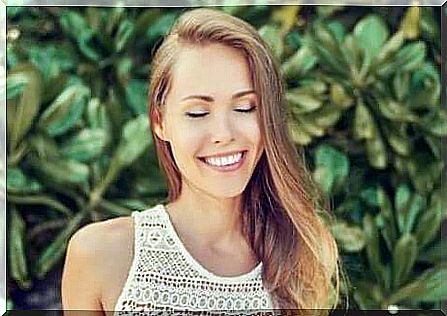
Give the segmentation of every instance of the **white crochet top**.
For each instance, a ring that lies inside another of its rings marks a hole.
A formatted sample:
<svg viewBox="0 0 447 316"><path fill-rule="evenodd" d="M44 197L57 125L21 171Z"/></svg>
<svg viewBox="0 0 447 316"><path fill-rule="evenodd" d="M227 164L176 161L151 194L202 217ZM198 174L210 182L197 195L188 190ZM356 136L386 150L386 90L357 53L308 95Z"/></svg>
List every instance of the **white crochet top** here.
<svg viewBox="0 0 447 316"><path fill-rule="evenodd" d="M258 264L252 271L239 276L225 277L216 275L207 270L191 256L177 234L164 205L158 205L150 209L140 212L133 212L132 216L134 220L134 256L127 279L115 307L115 315L126 314L121 312L176 311L219 311L268 310L272 311L273 303L270 295L264 287L261 276L262 270L262 263Z"/></svg>

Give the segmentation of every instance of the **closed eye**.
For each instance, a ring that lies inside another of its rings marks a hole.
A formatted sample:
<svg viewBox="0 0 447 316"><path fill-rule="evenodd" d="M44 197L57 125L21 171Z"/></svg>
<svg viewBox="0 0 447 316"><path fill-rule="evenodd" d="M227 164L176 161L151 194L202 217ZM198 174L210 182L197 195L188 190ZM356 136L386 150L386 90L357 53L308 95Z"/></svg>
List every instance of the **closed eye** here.
<svg viewBox="0 0 447 316"><path fill-rule="evenodd" d="M188 112L184 114L187 116L193 118L197 118L202 117L208 114L208 112Z"/></svg>
<svg viewBox="0 0 447 316"><path fill-rule="evenodd" d="M257 106L252 106L248 108L236 108L235 111L244 113L248 113L252 112L256 110Z"/></svg>
<svg viewBox="0 0 447 316"><path fill-rule="evenodd" d="M209 112L186 112L185 115L191 118L198 118L203 117L209 114ZM244 113L248 113L252 112L256 110L257 106L254 105L248 108L236 108L235 111L237 112Z"/></svg>

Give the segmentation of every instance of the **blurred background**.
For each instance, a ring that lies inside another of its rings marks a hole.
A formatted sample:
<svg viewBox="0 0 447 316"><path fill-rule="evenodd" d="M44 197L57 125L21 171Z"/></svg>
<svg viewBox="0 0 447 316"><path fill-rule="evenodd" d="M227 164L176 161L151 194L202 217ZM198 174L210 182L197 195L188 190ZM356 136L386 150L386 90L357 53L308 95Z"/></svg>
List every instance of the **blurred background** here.
<svg viewBox="0 0 447 316"><path fill-rule="evenodd" d="M442 300L447 299L447 280L446 240L441 238L441 228L447 217L446 204L445 168L447 125L447 107L441 101L441 35L441 17L447 10L437 7L283 6L254 5L218 7L252 24L271 46L280 63L286 85L290 132L297 147L302 148L310 171L315 180L331 200L331 228L340 248L344 267L351 282L342 285L342 292L349 296L349 307L356 309L440 309ZM147 96L152 54L183 8L67 7L7 7L7 238L7 301L9 309L60 309L60 282L67 241L76 230L87 223L130 214L133 210L142 210L164 201L167 195L166 185L158 165L147 119Z"/></svg>

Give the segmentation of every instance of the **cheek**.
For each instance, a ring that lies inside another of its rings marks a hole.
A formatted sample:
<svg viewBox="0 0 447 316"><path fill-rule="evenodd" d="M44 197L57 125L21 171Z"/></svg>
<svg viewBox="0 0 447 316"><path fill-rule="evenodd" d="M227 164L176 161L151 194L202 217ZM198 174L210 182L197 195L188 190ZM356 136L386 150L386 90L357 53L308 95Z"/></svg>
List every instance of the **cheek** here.
<svg viewBox="0 0 447 316"><path fill-rule="evenodd" d="M179 167L186 164L193 159L198 154L203 142L203 133L197 127L192 129L192 126L180 126L180 124L177 124L175 129L174 127L170 132L170 142L171 146L176 162Z"/></svg>
<svg viewBox="0 0 447 316"><path fill-rule="evenodd" d="M258 119L254 116L250 119L240 120L237 125L239 128L240 133L245 136L245 138L249 139L251 143L259 147L262 147L263 141L263 140L260 123Z"/></svg>

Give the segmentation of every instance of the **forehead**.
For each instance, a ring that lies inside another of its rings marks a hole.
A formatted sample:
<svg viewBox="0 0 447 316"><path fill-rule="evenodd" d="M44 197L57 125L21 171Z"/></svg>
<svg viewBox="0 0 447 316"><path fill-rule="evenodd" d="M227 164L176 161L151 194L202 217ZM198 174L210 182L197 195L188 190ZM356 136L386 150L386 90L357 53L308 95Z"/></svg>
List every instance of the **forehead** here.
<svg viewBox="0 0 447 316"><path fill-rule="evenodd" d="M189 45L181 49L173 68L172 77L172 82L170 94L175 98L181 98L192 93L200 93L212 95L217 98L230 96L236 92L247 89L253 89L248 64L242 52L236 49L220 44L209 44L204 46L194 45Z"/></svg>

